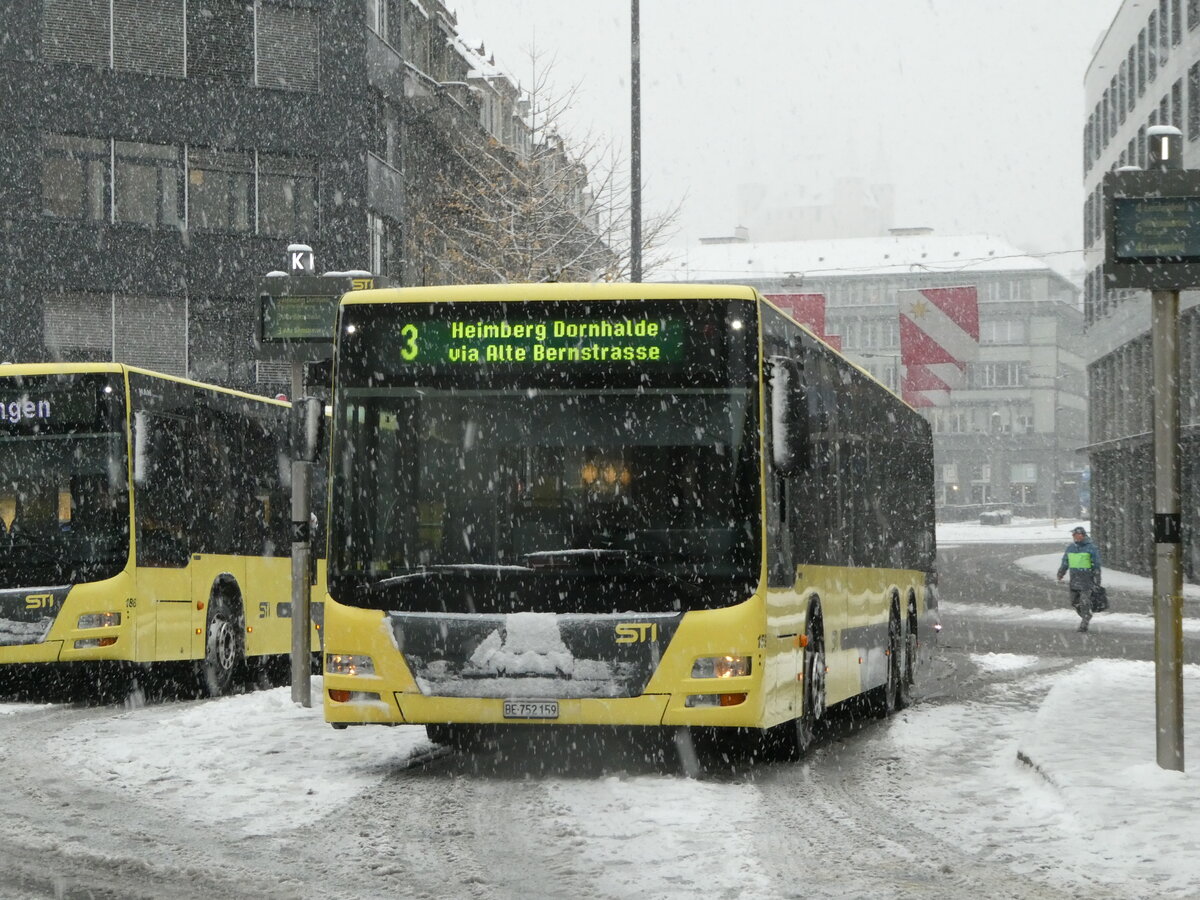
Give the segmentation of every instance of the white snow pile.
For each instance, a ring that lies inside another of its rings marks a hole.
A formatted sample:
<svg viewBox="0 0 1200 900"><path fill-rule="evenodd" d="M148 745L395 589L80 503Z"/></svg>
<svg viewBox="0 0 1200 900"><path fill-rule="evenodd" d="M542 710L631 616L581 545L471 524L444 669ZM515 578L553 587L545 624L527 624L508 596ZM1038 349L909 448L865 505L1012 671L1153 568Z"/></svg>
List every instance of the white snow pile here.
<svg viewBox="0 0 1200 900"><path fill-rule="evenodd" d="M89 779L205 825L217 824L249 834L273 834L314 820L378 783L385 774L435 750L422 726L334 729L323 723L321 679L314 677L312 691L317 707L305 709L292 702L289 686L195 704L150 706L89 721L86 727L73 728L51 741L50 752L76 771L80 779Z"/></svg>
<svg viewBox="0 0 1200 900"><path fill-rule="evenodd" d="M1161 768L1156 763L1155 668L1152 662L1095 660L1059 676L1038 711L1032 727L1019 740L1018 753L1044 776L1062 797L1080 829L1088 835L1094 852L1091 865L1110 869L1109 875L1119 879L1130 875L1130 863L1136 861L1136 873L1146 886L1144 896L1191 895L1200 883L1200 781L1194 773ZM1200 759L1200 666L1191 665L1184 670L1184 761L1194 769Z"/></svg>

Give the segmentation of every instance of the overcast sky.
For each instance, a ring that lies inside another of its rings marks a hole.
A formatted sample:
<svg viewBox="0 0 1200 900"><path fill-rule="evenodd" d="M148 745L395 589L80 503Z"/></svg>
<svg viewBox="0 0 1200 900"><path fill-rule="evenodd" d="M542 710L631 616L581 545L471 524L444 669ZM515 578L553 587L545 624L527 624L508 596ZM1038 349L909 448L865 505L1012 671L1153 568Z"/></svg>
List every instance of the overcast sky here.
<svg viewBox="0 0 1200 900"><path fill-rule="evenodd" d="M1038 253L1081 246L1083 79L1093 48L1119 7L1119 0L641 0L644 215L684 200L676 245L733 231L740 183L766 183L788 204L826 193L838 176L895 184L897 225L927 225L943 233L989 232ZM625 0L450 0L464 37L483 41L503 66L524 82L529 80L531 47L554 60L553 81L559 90L579 85L570 121L578 133L610 133L627 155L630 128L629 101L630 3Z"/></svg>

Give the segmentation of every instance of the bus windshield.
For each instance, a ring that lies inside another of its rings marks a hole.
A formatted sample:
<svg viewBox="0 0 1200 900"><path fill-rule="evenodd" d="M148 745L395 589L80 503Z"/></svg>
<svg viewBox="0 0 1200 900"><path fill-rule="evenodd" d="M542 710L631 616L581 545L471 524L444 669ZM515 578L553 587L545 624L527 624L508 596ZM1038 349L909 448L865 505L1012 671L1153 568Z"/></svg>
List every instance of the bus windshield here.
<svg viewBox="0 0 1200 900"><path fill-rule="evenodd" d="M530 610L568 612L668 611L731 604L752 593L758 574L759 533L757 396L750 377L751 310L712 302L687 309L688 327L670 351L673 361L656 370L646 360L577 369L519 364L398 367L388 375L379 359L387 345L367 341L361 362L343 357L337 402L331 583L339 602L413 611L509 612ZM481 304L452 318L482 324L505 321L509 332L547 322L614 320L611 304L592 304L588 315L542 303L505 311ZM667 329L684 308L665 304L652 315ZM741 335L730 340L728 320L742 312ZM347 383L361 363L364 384ZM435 309L443 326L450 313ZM431 330L423 319L418 333Z"/></svg>
<svg viewBox="0 0 1200 900"><path fill-rule="evenodd" d="M74 374L0 379L0 589L64 585L112 577L126 565L129 546L129 508L124 430L121 426L124 393L119 376L106 374Z"/></svg>

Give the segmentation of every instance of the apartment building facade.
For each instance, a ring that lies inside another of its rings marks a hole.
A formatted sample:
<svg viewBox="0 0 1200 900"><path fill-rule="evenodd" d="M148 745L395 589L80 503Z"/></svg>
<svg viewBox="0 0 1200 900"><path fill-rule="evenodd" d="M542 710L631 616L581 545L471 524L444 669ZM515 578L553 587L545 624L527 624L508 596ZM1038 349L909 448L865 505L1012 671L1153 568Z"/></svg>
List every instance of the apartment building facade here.
<svg viewBox="0 0 1200 900"><path fill-rule="evenodd" d="M520 88L459 37L454 13L438 0L0 0L0 156L0 323L0 360L112 359L269 394L287 382L286 365L257 362L253 350L254 285L265 272L283 267L289 242L312 245L319 270L367 269L404 285L456 280L437 241L409 225L435 175L452 182L464 141L521 157L532 152Z"/></svg>

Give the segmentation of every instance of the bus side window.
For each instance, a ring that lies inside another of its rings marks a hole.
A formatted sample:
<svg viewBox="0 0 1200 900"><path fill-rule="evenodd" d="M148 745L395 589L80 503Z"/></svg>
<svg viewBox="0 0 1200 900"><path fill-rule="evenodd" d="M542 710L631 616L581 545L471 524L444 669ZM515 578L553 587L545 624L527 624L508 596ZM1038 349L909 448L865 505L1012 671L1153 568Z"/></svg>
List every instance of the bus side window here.
<svg viewBox="0 0 1200 900"><path fill-rule="evenodd" d="M189 554L188 528L190 511L193 505L185 466L187 445L186 424L182 419L139 411L135 416L135 444L137 456L136 499L138 564L153 567L182 567L187 565Z"/></svg>

